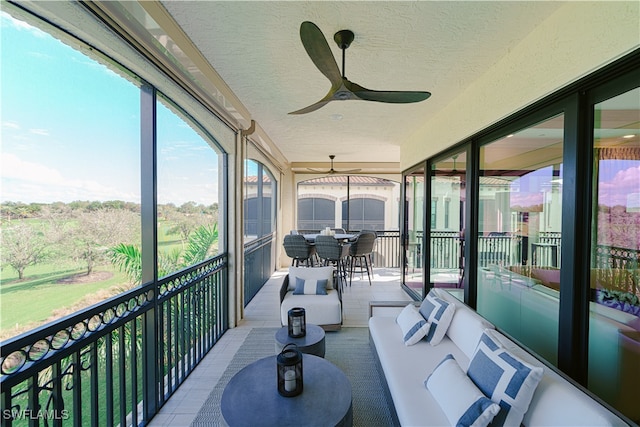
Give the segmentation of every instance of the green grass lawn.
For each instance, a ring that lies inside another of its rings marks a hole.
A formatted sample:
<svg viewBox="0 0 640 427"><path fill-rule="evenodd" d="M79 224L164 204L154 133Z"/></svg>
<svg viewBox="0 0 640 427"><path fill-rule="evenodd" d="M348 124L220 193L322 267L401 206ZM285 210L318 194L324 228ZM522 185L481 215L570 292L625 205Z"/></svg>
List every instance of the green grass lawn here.
<svg viewBox="0 0 640 427"><path fill-rule="evenodd" d="M116 285L128 283L125 275L117 271L110 265L97 267L96 272L109 272L109 278L93 282L83 283L61 283L60 279L68 278L77 274L84 275L85 271L81 269L74 269L70 266L57 266L43 265L29 269L32 274L27 274L23 281L18 281L16 277L12 277L8 269L2 271L2 285L0 289L0 329L4 338L12 330L30 325L42 323L54 315L56 311L68 309L77 304L85 297L110 288ZM50 273L54 268L58 268L56 272Z"/></svg>
<svg viewBox="0 0 640 427"><path fill-rule="evenodd" d="M58 318L83 308L80 302L91 300L87 305L93 304L109 296L107 290L120 286L124 289L130 286L126 275L110 264L95 267L93 272L106 272L110 273L108 278L84 281L79 283L67 282L63 280L86 272L76 264L56 262L27 267L24 280L19 281L16 272L7 265L2 268L0 276L0 340L13 336L26 327L33 328L44 323L53 316ZM184 247L178 236L166 234L171 225L161 223L158 232L158 250L167 254L176 251L182 251Z"/></svg>

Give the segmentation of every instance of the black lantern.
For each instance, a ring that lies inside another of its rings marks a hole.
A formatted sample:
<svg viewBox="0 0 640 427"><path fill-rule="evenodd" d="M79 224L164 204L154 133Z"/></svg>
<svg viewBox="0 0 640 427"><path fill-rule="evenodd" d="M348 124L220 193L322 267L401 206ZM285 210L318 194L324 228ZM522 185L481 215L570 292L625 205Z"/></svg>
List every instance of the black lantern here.
<svg viewBox="0 0 640 427"><path fill-rule="evenodd" d="M287 344L277 356L277 382L279 394L286 397L291 397L299 395L303 390L303 379L302 354L297 348L296 344Z"/></svg>
<svg viewBox="0 0 640 427"><path fill-rule="evenodd" d="M298 338L306 336L306 317L304 308L298 307L294 307L288 311L288 335L293 338Z"/></svg>

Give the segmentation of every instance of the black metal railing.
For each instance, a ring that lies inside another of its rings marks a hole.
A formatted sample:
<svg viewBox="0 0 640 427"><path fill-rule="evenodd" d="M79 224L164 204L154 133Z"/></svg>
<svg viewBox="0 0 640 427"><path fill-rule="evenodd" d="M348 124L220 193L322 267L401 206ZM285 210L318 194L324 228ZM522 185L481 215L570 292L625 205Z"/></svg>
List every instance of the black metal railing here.
<svg viewBox="0 0 640 427"><path fill-rule="evenodd" d="M401 257L400 234L398 230L385 230L381 231L376 231L377 237L373 252L373 263L374 267L393 268L400 268L401 262Z"/></svg>
<svg viewBox="0 0 640 427"><path fill-rule="evenodd" d="M244 305L246 306L259 291L269 278L275 269L275 265L272 260L273 258L273 233L272 233L250 241L244 244Z"/></svg>
<svg viewBox="0 0 640 427"><path fill-rule="evenodd" d="M0 356L1 418L2 426L62 425L85 426L144 425L177 389L228 328L227 267L226 255L222 255L149 284L144 285L66 317L1 343Z"/></svg>
<svg viewBox="0 0 640 427"><path fill-rule="evenodd" d="M640 250L602 245L598 245L596 252L596 268L603 268L628 269L636 269L640 268Z"/></svg>
<svg viewBox="0 0 640 427"><path fill-rule="evenodd" d="M400 234L398 230L376 230L377 237L372 256L373 263L374 267L391 268L399 268L401 264L401 255ZM297 233L304 234L316 234L320 232L320 230L314 229L299 229ZM348 230L347 233L352 234L356 234L361 230Z"/></svg>

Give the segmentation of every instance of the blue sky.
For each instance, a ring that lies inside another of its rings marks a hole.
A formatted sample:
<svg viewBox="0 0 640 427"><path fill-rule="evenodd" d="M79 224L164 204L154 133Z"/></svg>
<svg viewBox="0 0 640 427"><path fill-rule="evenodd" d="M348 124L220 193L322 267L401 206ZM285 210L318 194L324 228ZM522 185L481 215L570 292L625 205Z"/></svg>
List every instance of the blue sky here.
<svg viewBox="0 0 640 427"><path fill-rule="evenodd" d="M58 41L45 33L14 19L2 11L0 15L1 59L3 65L0 77L1 102L0 117L1 145L0 200L26 203L83 200L120 200L140 202L139 105L139 91L136 86L111 70ZM208 205L217 201L217 155L192 128L165 107L158 105L158 152L158 202L180 204L191 201Z"/></svg>

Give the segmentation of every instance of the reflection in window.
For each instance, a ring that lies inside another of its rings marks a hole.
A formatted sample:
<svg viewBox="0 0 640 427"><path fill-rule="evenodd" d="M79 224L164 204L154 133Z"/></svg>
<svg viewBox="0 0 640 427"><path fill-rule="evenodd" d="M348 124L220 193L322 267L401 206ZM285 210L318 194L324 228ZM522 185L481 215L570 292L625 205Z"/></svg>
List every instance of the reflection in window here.
<svg viewBox="0 0 640 427"><path fill-rule="evenodd" d="M564 119L561 115L481 147L480 156L478 231L478 311L499 327L552 363L557 363L558 320L559 301L562 200L562 160Z"/></svg>
<svg viewBox="0 0 640 427"><path fill-rule="evenodd" d="M195 264L219 253L218 222L219 217L218 200L218 155L211 145L178 114L179 110L173 106L166 100L157 103L158 207L158 276L163 277L184 268Z"/></svg>
<svg viewBox="0 0 640 427"><path fill-rule="evenodd" d="M640 417L640 408L637 403L637 392L640 379L640 272L638 264L640 257L640 88L595 105L593 179L593 216L591 243L591 312L589 330L589 388L629 417L637 421Z"/></svg>
<svg viewBox="0 0 640 427"><path fill-rule="evenodd" d="M411 294L420 299L424 298L424 274L422 265L424 228L423 224L425 212L424 199L425 186L424 169L420 168L412 172L404 177L405 207L404 217L403 266L403 283Z"/></svg>
<svg viewBox="0 0 640 427"><path fill-rule="evenodd" d="M466 179L466 153L458 153L433 163L431 175L431 190L432 198L430 240L430 283L432 287L455 288L462 288L464 268L464 214ZM436 207L436 200L443 200L443 212L439 213ZM462 300L462 292L451 292Z"/></svg>

